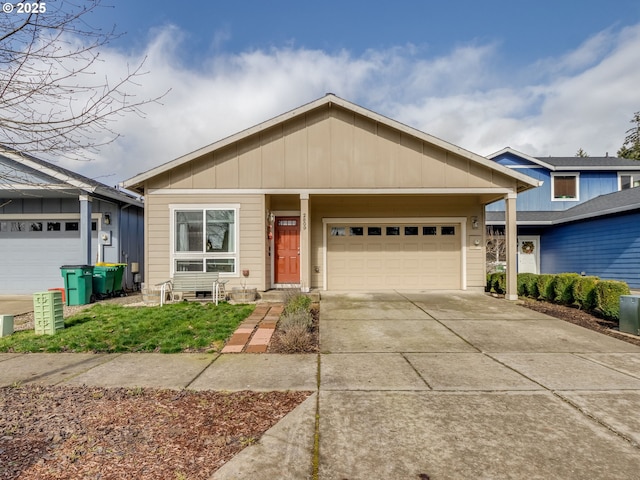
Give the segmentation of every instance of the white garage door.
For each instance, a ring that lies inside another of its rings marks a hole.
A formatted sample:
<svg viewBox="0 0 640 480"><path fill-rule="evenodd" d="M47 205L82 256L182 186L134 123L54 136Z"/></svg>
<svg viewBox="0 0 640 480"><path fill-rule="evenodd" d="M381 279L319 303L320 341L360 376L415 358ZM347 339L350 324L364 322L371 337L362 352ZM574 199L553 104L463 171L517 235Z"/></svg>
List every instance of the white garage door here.
<svg viewBox="0 0 640 480"><path fill-rule="evenodd" d="M331 290L381 290L404 289L462 289L462 278L461 230L459 224L388 223L380 224L342 224L328 224L327 241L327 288Z"/></svg>
<svg viewBox="0 0 640 480"><path fill-rule="evenodd" d="M49 220L39 221L30 220L26 221L0 221L0 294L29 294L65 286L60 270L61 265L75 265L83 263L82 258L78 221L58 220ZM96 258L97 232L92 231L92 258Z"/></svg>

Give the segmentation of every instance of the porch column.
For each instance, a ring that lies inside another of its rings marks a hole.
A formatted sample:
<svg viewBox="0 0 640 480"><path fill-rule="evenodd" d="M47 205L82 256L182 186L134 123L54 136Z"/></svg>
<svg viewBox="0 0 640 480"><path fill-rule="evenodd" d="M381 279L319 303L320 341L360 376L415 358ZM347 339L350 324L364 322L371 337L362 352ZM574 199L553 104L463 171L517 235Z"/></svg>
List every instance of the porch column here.
<svg viewBox="0 0 640 480"><path fill-rule="evenodd" d="M300 249L300 284L302 292L310 292L310 228L309 205L309 193L304 194L300 194Z"/></svg>
<svg viewBox="0 0 640 480"><path fill-rule="evenodd" d="M80 259L81 263L88 265L92 265L91 252L91 235L92 213L92 198L87 195L79 195L80 207L80 223L79 227L80 233L80 240L81 244L80 249L81 256Z"/></svg>
<svg viewBox="0 0 640 480"><path fill-rule="evenodd" d="M518 300L517 289L517 234L516 211L516 205L517 193L509 193L505 198L506 209L505 214L506 258L507 267L506 272L506 293L505 298L508 300Z"/></svg>

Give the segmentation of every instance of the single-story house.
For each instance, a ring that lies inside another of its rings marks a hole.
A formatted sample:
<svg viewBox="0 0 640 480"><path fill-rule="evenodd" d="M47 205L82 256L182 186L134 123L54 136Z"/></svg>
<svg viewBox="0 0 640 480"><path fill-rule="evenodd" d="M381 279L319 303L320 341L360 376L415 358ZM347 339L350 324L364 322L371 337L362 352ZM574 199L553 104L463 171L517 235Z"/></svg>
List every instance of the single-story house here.
<svg viewBox="0 0 640 480"><path fill-rule="evenodd" d="M127 263L123 284L128 288L134 287L134 275L137 270L136 280L142 280L144 269L143 247L144 221L143 204L139 197L106 185L30 155L23 154L6 147L0 147L0 263L2 270L0 277L0 294L28 294L53 288L60 288L65 285L59 268L64 265L92 265L98 262Z"/></svg>
<svg viewBox="0 0 640 480"><path fill-rule="evenodd" d="M538 181L471 152L349 102L330 93L317 100L131 178L122 185L145 197L145 254L146 276L149 285L167 280L176 271L216 271L229 280L228 286L255 288L260 291L295 286L302 289L341 290L442 289L481 289L485 286L484 206L498 199L506 199L509 234L515 245L515 200L518 193L537 186ZM515 268L509 273L511 289L508 298L515 298Z"/></svg>

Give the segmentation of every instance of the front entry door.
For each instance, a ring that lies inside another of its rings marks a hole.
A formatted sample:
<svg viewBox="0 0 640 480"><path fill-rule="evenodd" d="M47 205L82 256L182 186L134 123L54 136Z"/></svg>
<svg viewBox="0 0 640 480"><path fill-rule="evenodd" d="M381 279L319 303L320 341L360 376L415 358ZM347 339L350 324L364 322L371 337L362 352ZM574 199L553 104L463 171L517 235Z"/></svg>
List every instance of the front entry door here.
<svg viewBox="0 0 640 480"><path fill-rule="evenodd" d="M274 278L276 284L300 284L300 234L299 217L276 217L275 222L274 244L275 246L275 273Z"/></svg>
<svg viewBox="0 0 640 480"><path fill-rule="evenodd" d="M518 273L529 273L540 274L540 236L518 236L518 251L517 255L518 263Z"/></svg>

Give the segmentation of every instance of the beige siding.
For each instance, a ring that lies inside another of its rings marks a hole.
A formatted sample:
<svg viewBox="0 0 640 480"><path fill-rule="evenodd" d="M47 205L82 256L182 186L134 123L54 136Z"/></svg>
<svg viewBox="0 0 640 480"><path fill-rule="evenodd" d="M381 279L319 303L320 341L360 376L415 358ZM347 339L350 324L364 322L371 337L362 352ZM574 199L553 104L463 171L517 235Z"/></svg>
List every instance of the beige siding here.
<svg viewBox="0 0 640 480"><path fill-rule="evenodd" d="M515 180L454 152L444 150L420 139L348 110L334 106L310 112L258 133L173 169L169 175L163 175L149 181L148 188L214 188L225 189L248 188L279 189L352 188L454 188L515 187Z"/></svg>
<svg viewBox="0 0 640 480"><path fill-rule="evenodd" d="M146 241L146 258L147 266L145 282L149 285L153 285L169 278L171 266L170 237L170 204L240 204L239 219L239 246L240 250L238 270L238 275L230 279L229 287L240 286L241 272L244 268L251 271L246 286L262 290L266 288L266 275L264 259L265 243L265 223L264 214L265 208L263 195L190 195L152 194L146 196L146 215L148 219Z"/></svg>
<svg viewBox="0 0 640 480"><path fill-rule="evenodd" d="M387 218L410 217L420 218L459 217L467 217L466 232L466 250L467 288L481 288L485 282L484 263L483 208L477 197L471 196L360 196L326 196L312 195L310 203L311 247L311 288L323 288L323 218ZM470 236L482 236L481 249L471 248ZM478 216L480 227L472 230L471 216Z"/></svg>

